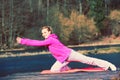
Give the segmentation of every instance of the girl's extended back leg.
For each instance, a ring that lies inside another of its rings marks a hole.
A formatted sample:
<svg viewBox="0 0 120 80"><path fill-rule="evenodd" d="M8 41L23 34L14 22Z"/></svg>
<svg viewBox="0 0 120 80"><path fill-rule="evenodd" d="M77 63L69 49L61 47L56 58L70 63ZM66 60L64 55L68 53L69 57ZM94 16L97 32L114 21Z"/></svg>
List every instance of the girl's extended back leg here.
<svg viewBox="0 0 120 80"><path fill-rule="evenodd" d="M75 51L72 51L68 59L68 61L79 61L79 62L87 64L92 65L98 66L104 68L106 71L109 67L112 71L116 71L116 69L115 65L114 65L111 63L105 60L100 59L86 56Z"/></svg>

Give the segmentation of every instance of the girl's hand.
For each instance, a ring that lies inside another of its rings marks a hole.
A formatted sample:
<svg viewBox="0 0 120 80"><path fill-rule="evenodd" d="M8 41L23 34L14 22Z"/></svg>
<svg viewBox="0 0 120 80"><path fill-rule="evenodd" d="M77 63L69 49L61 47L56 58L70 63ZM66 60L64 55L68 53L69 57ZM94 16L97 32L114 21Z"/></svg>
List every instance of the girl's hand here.
<svg viewBox="0 0 120 80"><path fill-rule="evenodd" d="M21 42L21 38L19 37L16 38L17 43L20 43Z"/></svg>

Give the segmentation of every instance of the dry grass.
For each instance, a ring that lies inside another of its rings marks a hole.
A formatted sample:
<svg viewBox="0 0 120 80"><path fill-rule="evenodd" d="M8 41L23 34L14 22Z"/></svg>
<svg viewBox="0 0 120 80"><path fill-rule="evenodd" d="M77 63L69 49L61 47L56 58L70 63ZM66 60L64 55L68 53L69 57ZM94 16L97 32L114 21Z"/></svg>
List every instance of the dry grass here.
<svg viewBox="0 0 120 80"><path fill-rule="evenodd" d="M87 54L91 53L96 54L106 54L115 53L119 53L120 52L120 48L118 47L111 47L109 48L100 49L88 50L78 50L79 53L83 54ZM8 52L10 53L1 54L0 57L1 58L13 57L17 57L28 56L32 56L44 54L50 54L50 52L42 51L44 52L39 52L29 53L27 52L23 53L15 54Z"/></svg>
<svg viewBox="0 0 120 80"><path fill-rule="evenodd" d="M109 14L110 19L114 20L118 20L119 22L120 18L120 11L116 10L113 10L110 14L110 16Z"/></svg>
<svg viewBox="0 0 120 80"><path fill-rule="evenodd" d="M44 52L37 52L31 53L25 52L26 53L21 53L17 54L19 53L15 54L11 53L12 52L1 54L0 53L0 58L11 57L17 57L28 56L32 56L44 54L49 54L49 52L48 52L42 51Z"/></svg>
<svg viewBox="0 0 120 80"><path fill-rule="evenodd" d="M88 50L81 50L77 51L80 52L82 54L90 54L88 53L97 54L106 54L115 53L119 53L120 52L120 48L118 47L112 47L108 48L100 49Z"/></svg>
<svg viewBox="0 0 120 80"><path fill-rule="evenodd" d="M101 39L103 40L99 41L95 42L96 41L86 44L88 43L84 44L77 45L71 46L67 46L69 47L73 47L84 46L82 47L87 46L91 46L104 45L119 44L120 44L120 37L114 38L116 37L111 36L113 37L107 38L108 37ZM82 54L94 53L95 54L106 54L115 53L119 53L120 51L120 47L107 47L109 48L105 48L90 50L78 50L78 52L80 52ZM29 53L28 52L22 53L18 53L20 54L16 53L18 54L7 52L3 54L0 54L0 58L11 57L16 57L27 56L31 56L45 54L50 54L50 52L42 51L43 52L39 52Z"/></svg>

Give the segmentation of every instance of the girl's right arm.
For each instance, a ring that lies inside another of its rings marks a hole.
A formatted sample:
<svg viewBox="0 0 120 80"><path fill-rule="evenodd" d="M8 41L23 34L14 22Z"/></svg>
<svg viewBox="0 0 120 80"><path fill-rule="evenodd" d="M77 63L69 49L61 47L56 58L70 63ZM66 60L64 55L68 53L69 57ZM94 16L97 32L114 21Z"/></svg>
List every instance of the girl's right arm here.
<svg viewBox="0 0 120 80"><path fill-rule="evenodd" d="M18 37L16 38L17 42L17 43L28 46L43 46L51 44L51 39L47 39L42 41L38 40L34 40L23 38Z"/></svg>

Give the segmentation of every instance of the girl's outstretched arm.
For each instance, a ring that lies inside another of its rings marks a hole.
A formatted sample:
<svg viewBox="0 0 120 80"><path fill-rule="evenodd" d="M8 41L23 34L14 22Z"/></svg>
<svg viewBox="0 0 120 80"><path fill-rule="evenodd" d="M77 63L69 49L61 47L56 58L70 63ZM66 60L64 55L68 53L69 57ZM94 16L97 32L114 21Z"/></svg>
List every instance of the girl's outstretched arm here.
<svg viewBox="0 0 120 80"><path fill-rule="evenodd" d="M51 41L50 39L43 40L41 41L39 40L35 40L23 38L18 37L16 38L17 42L17 43L28 46L43 46L48 45L52 42Z"/></svg>

